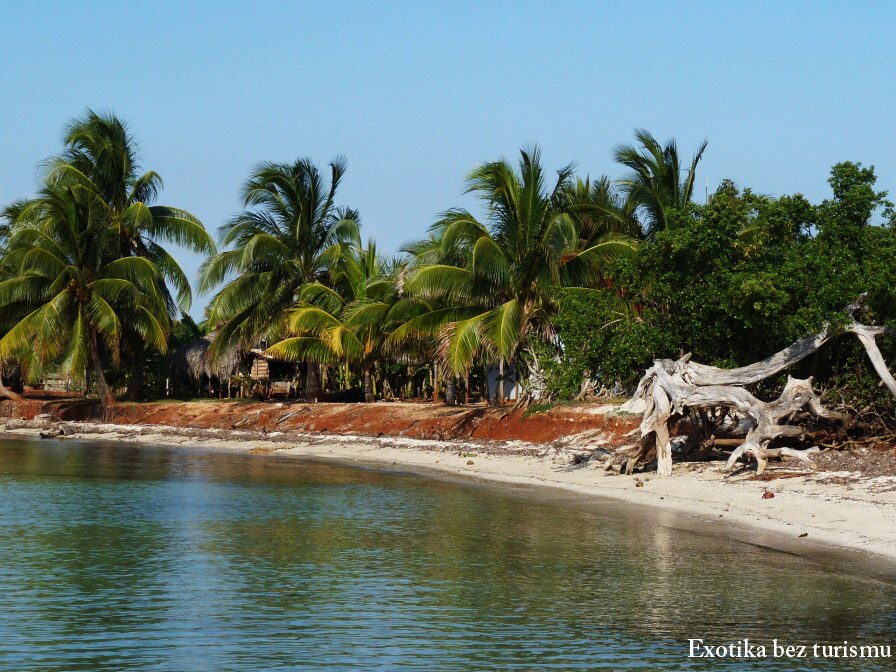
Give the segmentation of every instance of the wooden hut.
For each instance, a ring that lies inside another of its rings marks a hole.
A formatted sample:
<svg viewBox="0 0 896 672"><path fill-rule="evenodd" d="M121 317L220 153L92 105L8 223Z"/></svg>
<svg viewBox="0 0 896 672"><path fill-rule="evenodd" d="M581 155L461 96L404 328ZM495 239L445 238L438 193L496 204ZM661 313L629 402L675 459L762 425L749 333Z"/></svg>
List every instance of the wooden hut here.
<svg viewBox="0 0 896 672"><path fill-rule="evenodd" d="M252 380L260 382L265 390L265 395L269 398L273 396L283 396L289 398L295 398L299 392L300 373L295 362L279 359L268 354L261 348L253 348L248 352L251 359L250 376Z"/></svg>
<svg viewBox="0 0 896 672"><path fill-rule="evenodd" d="M242 356L237 348L233 348L216 362L213 362L208 351L216 333L211 333L198 340L180 347L171 355L169 365L172 382L171 391L175 393L191 392L213 396L216 390L219 396L231 396L231 378L238 375Z"/></svg>

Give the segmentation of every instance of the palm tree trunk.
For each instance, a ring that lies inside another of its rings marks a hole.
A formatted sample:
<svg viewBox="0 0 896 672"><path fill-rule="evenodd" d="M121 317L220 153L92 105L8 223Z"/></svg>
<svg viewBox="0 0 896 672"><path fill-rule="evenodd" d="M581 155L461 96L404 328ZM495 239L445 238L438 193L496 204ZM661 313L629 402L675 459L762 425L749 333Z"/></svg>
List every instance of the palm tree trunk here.
<svg viewBox="0 0 896 672"><path fill-rule="evenodd" d="M457 403L455 386L454 375L449 375L446 381L445 392L445 404L448 406L455 406Z"/></svg>
<svg viewBox="0 0 896 672"><path fill-rule="evenodd" d="M315 403L322 397L320 370L320 365L316 362L309 361L307 364L306 389L306 400L310 403Z"/></svg>
<svg viewBox="0 0 896 672"><path fill-rule="evenodd" d="M88 340L89 356L93 367L96 380L97 389L104 417L105 417L109 409L114 403L114 397L106 379L98 351L96 333L92 332Z"/></svg>
<svg viewBox="0 0 896 672"><path fill-rule="evenodd" d="M364 367L364 389L365 403L371 403L375 401L375 397L373 385L373 377L370 367Z"/></svg>
<svg viewBox="0 0 896 672"><path fill-rule="evenodd" d="M503 406L505 402L504 377L504 362L503 357L501 357L499 363L498 390L498 405Z"/></svg>
<svg viewBox="0 0 896 672"><path fill-rule="evenodd" d="M433 398L432 400L434 403L438 402L439 396L439 370L438 363L434 361L433 368Z"/></svg>
<svg viewBox="0 0 896 672"><path fill-rule="evenodd" d="M130 364L130 378L126 393L127 400L132 401L140 401L142 398L144 374L144 343L139 339L135 339L131 349L131 355L133 358Z"/></svg>

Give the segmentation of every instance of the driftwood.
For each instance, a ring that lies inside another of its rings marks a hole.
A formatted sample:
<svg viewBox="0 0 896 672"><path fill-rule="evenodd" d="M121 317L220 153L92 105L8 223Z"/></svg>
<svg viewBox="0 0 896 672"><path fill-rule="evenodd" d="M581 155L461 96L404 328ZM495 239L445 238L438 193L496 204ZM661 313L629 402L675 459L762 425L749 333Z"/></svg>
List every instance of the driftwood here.
<svg viewBox="0 0 896 672"><path fill-rule="evenodd" d="M789 378L779 399L766 402L755 397L745 387L776 375L813 353L833 337L843 333L854 333L863 345L876 371L890 391L896 396L896 383L875 341L877 335L894 333L889 328L863 325L854 318L864 297L847 308L853 322L839 329L827 326L818 333L800 340L760 362L734 369L723 369L692 362L690 353L677 360L657 360L640 381L632 401L643 400L645 406L640 427L640 441L635 453L628 460L623 471L631 473L636 466L656 458L658 476L669 476L672 472L672 445L670 439L670 423L692 410L705 416L707 411L723 409L749 421L750 427L743 442L733 450L727 462L728 469L744 454L751 454L758 463L757 472L761 474L766 468L769 457L794 457L812 466L811 455L819 449L798 450L786 447L769 448L773 440L790 437L806 438L806 429L787 423L797 412L807 409L818 417L846 422L848 416L825 409L812 387L812 378L802 380Z"/></svg>

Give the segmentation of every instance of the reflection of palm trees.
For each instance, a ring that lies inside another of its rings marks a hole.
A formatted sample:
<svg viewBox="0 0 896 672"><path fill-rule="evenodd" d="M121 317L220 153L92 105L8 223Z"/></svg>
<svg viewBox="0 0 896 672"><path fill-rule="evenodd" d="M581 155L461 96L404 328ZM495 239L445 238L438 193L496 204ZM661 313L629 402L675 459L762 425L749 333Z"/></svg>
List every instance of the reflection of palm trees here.
<svg viewBox="0 0 896 672"><path fill-rule="evenodd" d="M170 552L171 534L164 522L140 514L158 507L157 493L120 478L134 475L133 467L122 463L122 446L83 447L42 442L19 447L16 443L3 448L3 471L29 476L6 484L5 493L23 504L3 507L3 529L15 543L0 544L0 566L13 571L11 579L0 579L4 593L16 599L0 600L4 634L15 642L16 634L26 642L38 635L46 648L44 659L71 657L74 646L78 645L77 657L47 665L70 669L108 669L109 654L98 634L110 641L131 635L137 627L150 631L165 620L165 582L177 569L178 554ZM136 662L120 658L116 669L140 668ZM149 472L164 478L166 470L143 463Z"/></svg>
<svg viewBox="0 0 896 672"><path fill-rule="evenodd" d="M2 471L34 476L12 481L11 506L0 508L0 521L16 543L0 545L0 589L12 580L20 591L0 591L0 627L10 623L30 642L35 630L63 646L77 641L88 669L103 669L126 636L139 631L144 648L116 668L144 667L147 659L171 665L173 631L186 651L217 645L206 652L216 663L263 659L272 666L295 664L295 656L314 653L321 662L352 661L378 654L417 660L430 656L494 668L496 654L505 663L529 664L537 654L584 667L630 648L659 659L667 640L680 644L688 637L755 637L786 616L793 639L891 632L896 594L885 586L817 572L805 559L673 528L648 510L636 516L619 504L580 505L355 470L262 457L138 450L121 459L120 447L67 449L65 444L41 443L0 454ZM11 621L9 605L19 604L28 618Z"/></svg>

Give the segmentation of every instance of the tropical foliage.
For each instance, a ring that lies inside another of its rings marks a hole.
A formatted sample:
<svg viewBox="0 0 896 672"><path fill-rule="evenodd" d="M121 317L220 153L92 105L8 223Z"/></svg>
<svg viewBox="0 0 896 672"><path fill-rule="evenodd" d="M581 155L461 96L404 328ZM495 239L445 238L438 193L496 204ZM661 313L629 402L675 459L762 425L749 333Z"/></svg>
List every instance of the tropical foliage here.
<svg viewBox="0 0 896 672"><path fill-rule="evenodd" d="M64 152L46 162L45 180L38 197L14 203L5 210L1 270L6 279L0 285L0 312L4 317L4 335L0 343L0 357L12 357L25 364L32 379L52 363L67 375L84 377L91 367L102 399L107 405L113 397L104 372L106 361L117 369L124 349L130 361L130 396L140 397L145 346L164 353L177 309L188 310L191 302L190 283L164 243L172 243L206 255L215 252L215 245L199 220L185 210L152 204L163 184L158 173L139 171L133 138L118 118L89 111L66 129Z"/></svg>
<svg viewBox="0 0 896 672"><path fill-rule="evenodd" d="M104 404L112 402L112 393L107 383L100 351L104 347L113 364L118 364L125 323L145 342L164 351L167 344L167 309L160 287L161 273L151 260L138 256L120 256L118 248L118 232L108 226L104 205L91 191L75 186L53 186L45 189L39 198L22 208L4 260L17 274L0 283L0 310L17 321L0 340L0 358L11 357L24 361L34 377L49 363L59 360L62 371L78 376L91 366Z"/></svg>
<svg viewBox="0 0 896 672"><path fill-rule="evenodd" d="M448 210L430 229L430 239L411 247L415 254L405 288L411 294L430 302L433 309L405 322L388 337L394 347L409 338L431 337L438 345L437 353L451 375L463 375L477 360L496 361L502 369L507 362L522 363L520 357L537 339L550 340L556 335L552 319L557 309L557 290L566 286L586 291L600 291L606 264L618 255L631 253L635 248L631 213L619 204L606 183L572 182L572 166L560 169L552 185L548 188L538 149L522 150L518 170L505 160L484 164L467 176L467 191L481 197L487 217L483 223L466 210Z"/></svg>
<svg viewBox="0 0 896 672"><path fill-rule="evenodd" d="M221 245L229 248L209 258L201 269L199 288L205 292L225 283L209 303L208 322L217 328L217 336L211 348L212 356L218 356L232 346L253 347L262 339L277 340L288 333L288 313L297 303L304 286L313 283L326 285L331 271L351 245L359 245L359 217L356 211L335 204L337 190L346 170L346 160L339 157L329 164L330 178L328 183L311 159L300 159L291 164L263 163L254 170L243 190L244 209L221 228ZM316 363L312 363L310 376L317 388ZM316 388L309 395L316 399L320 394Z"/></svg>
<svg viewBox="0 0 896 672"><path fill-rule="evenodd" d="M204 334L210 360L264 347L266 357L294 363L306 399L323 398L325 377L331 394L352 387L368 401L390 389L454 399L456 386L485 388L486 378L521 377L526 393L552 399L579 396L587 389L618 393L630 388L653 359L691 351L699 360L723 366L754 362L825 323L842 319L842 307L864 292L874 320L896 324L896 216L872 169L849 161L835 165L830 176L831 197L816 205L799 195L771 198L725 181L701 204L693 196L705 141L684 165L674 140L662 144L647 131L635 131L635 143L616 146L613 154L625 174L619 179L578 175L571 164L548 175L537 147L522 149L516 162L500 159L482 164L467 174L466 192L479 198L479 209L448 208L394 259L378 253L375 242L361 243L360 215L337 201L347 162L337 157L322 171L311 159L257 165L242 190L243 209L220 227L220 252L197 218L184 210L154 204L162 185L158 174L139 170L133 139L120 119L90 112L67 127L62 153L48 161L38 196L8 205L0 222L0 392L9 395L2 373L19 367L33 380L49 369L92 381L106 405L120 384L139 397L145 369L160 377L168 344ZM854 343L847 343L802 364L838 401L875 412L878 392ZM202 327L176 315L191 306L190 284L167 246L173 244L204 255L198 289L212 294ZM505 386L498 383L494 401L502 402Z"/></svg>
<svg viewBox="0 0 896 672"><path fill-rule="evenodd" d="M667 229L670 223L669 212L685 208L693 197L697 166L707 146L705 140L700 146L691 161L689 168L683 173L677 145L674 139L662 146L647 130L639 129L634 132L640 147L626 144L618 145L614 151L615 160L630 169L629 173L618 182L630 202L643 212L644 220L644 234L652 238L657 232Z"/></svg>
<svg viewBox="0 0 896 672"><path fill-rule="evenodd" d="M624 292L641 308L634 319L612 322L595 306L571 300L565 302L557 325L566 349L562 358L547 357L553 391L560 396L576 394L582 370L590 372L603 387L619 382L628 389L655 357L676 358L691 351L695 360L722 366L741 366L760 360L825 324L845 320L844 307L866 292L871 313L866 319L879 323L896 323L896 230L893 209L884 192L876 190L874 170L849 161L835 165L830 175L831 198L814 205L800 195L772 198L723 182L705 205L690 205L669 215L670 226L640 247L637 255L613 265L617 290ZM846 339L803 363L793 375L814 376L837 404L847 404L870 413L893 408L872 371L869 375L865 354L852 340Z"/></svg>
<svg viewBox="0 0 896 672"><path fill-rule="evenodd" d="M178 263L162 244L171 243L201 255L208 255L216 252L214 242L198 219L185 210L161 205L152 205L162 187L162 178L154 170L142 173L138 166L135 143L123 122L113 116L104 116L89 110L86 115L71 122L66 131L64 153L49 162L48 184L72 185L93 194L102 210L100 215L107 227L117 233L119 255L141 257L153 261L166 282L159 282L159 291L164 295L170 315L174 317L180 311L189 311L192 299L190 283ZM130 379L127 394L132 400L142 396L144 360L144 342L140 333L125 322L123 338L130 360Z"/></svg>
<svg viewBox="0 0 896 672"><path fill-rule="evenodd" d="M402 319L420 305L411 299L402 298L399 283L404 264L378 256L374 242L370 242L366 249L355 246L348 247L333 267L327 284L320 282L309 283L302 288L298 307L291 311L288 321L290 332L296 334L273 345L268 351L286 360L337 363L342 362L360 367L363 373L365 401L374 401L373 370L376 363L385 361L389 358L383 346L390 331L402 323Z"/></svg>

